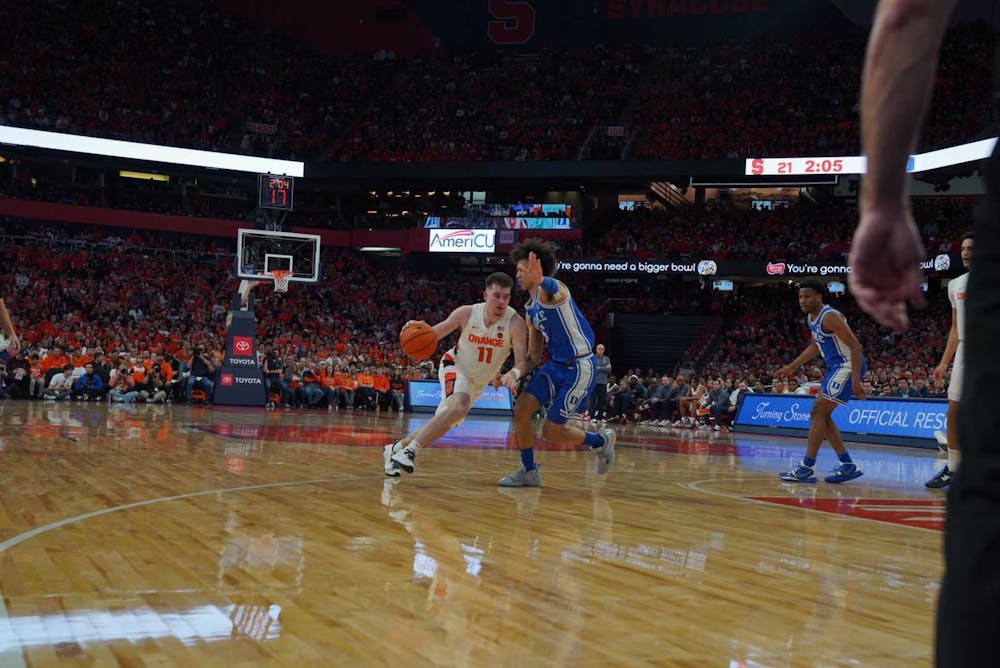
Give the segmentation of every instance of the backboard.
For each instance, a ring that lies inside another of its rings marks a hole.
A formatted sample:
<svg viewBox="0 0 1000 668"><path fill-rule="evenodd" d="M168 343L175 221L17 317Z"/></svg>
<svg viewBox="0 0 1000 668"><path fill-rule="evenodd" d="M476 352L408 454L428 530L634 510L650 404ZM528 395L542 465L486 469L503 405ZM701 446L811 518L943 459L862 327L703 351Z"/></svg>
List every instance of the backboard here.
<svg viewBox="0 0 1000 668"><path fill-rule="evenodd" d="M320 235L249 229L239 229L237 248L237 276L242 279L255 280L270 280L266 272L279 269L293 272L290 280L294 282L313 283L318 282L320 273Z"/></svg>

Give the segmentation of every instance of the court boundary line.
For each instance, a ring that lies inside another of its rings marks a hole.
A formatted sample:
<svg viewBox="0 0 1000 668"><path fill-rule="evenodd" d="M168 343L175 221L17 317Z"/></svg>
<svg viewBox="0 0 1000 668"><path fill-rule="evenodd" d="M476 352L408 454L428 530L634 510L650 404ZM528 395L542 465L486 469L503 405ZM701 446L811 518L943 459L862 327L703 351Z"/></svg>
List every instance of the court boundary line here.
<svg viewBox="0 0 1000 668"><path fill-rule="evenodd" d="M166 502L222 493L252 491L263 489L359 480L375 480L389 478L384 475L350 476L292 481L207 490L151 499L94 511L63 519L35 528L14 536L0 543L0 555L17 546L35 537L59 528L115 512ZM19 644L18 648L0 652L0 666L15 668L27 668L24 659L24 646ZM411 475L407 477L424 478L476 475L497 472L495 471L474 471L470 472L447 472ZM0 629L11 628L9 618L3 595L0 595Z"/></svg>
<svg viewBox="0 0 1000 668"><path fill-rule="evenodd" d="M0 543L0 555L17 546L35 537L59 528L94 518L120 511L173 501L200 497L208 495L261 490L265 489L306 485L316 485L340 482L378 480L383 480L389 478L382 473L368 476L347 476L289 481L205 490L164 497L159 497L89 512L55 521L18 534ZM415 479L481 475L502 473L502 470L486 471L444 472L409 475L406 477ZM564 470L546 469L558 473L570 472L569 468Z"/></svg>
<svg viewBox="0 0 1000 668"><path fill-rule="evenodd" d="M943 536L943 530L932 529L913 525L890 522L873 518L855 516L829 512L818 509L764 501L755 498L736 495L712 490L702 489L700 484L718 481L731 481L745 479L745 475L743 478L713 478L686 482L677 484L697 492L732 499L736 499L773 508L782 508L809 511L832 517L856 521L869 521L885 525L921 531ZM825 499L834 497L821 497ZM759 477L765 477L764 473Z"/></svg>

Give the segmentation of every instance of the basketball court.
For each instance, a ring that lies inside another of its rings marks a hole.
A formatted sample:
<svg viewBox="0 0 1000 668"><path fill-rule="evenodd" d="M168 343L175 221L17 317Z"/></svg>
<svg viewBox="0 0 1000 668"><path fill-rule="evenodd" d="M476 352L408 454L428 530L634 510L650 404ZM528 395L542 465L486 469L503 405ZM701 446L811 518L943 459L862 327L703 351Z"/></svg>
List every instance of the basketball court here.
<svg viewBox="0 0 1000 668"><path fill-rule="evenodd" d="M113 405L84 402L4 402L0 408L0 666L86 665L304 665L745 666L918 666L931 664L934 608L942 566L943 495L922 487L940 465L935 452L911 448L853 445L852 452L866 475L845 485L791 485L775 475L801 458L804 440L619 426L619 459L607 477L597 477L589 452L541 448L542 488L501 490L494 483L519 463L509 446L509 419L474 418L419 455L416 473L389 480L382 474L382 447L429 416L174 405ZM817 467L832 470L835 457L824 447Z"/></svg>

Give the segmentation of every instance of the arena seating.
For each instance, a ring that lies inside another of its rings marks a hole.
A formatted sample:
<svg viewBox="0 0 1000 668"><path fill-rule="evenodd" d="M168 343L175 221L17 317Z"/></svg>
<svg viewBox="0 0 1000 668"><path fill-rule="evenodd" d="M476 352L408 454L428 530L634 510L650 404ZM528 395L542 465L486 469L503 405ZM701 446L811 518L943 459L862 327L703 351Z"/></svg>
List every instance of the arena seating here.
<svg viewBox="0 0 1000 668"><path fill-rule="evenodd" d="M205 237L180 237L148 232L37 223L7 219L0 226L6 266L17 268L4 277L3 292L29 354L60 345L136 356L144 350L172 352L183 346L220 350L225 336L225 313L237 283L232 275L232 241ZM289 358L311 364L326 362L403 368L409 375L424 372L399 356L396 336L405 319L420 318L433 323L445 317L455 305L480 300L481 285L446 272L436 276L408 271L398 260L383 265L356 251L329 248L324 252L323 283L316 288L294 289L280 298L260 289L257 310L259 345L263 348L277 347ZM723 312L731 314L731 326L720 329L714 353L701 373L731 379L765 379L806 345L805 330L791 287L746 288L736 301L693 284L669 284L665 290L631 284L607 285L591 275L565 276L586 315L598 327L607 311L630 311L672 314L715 314L714 325L719 328ZM848 296L833 301L843 309L865 347L873 381L890 391L900 377L928 378L937 361L951 320L945 295L937 293L906 336L891 335L860 314ZM713 342L700 340L696 352ZM657 369L654 373L674 373L678 369Z"/></svg>
<svg viewBox="0 0 1000 668"><path fill-rule="evenodd" d="M332 56L283 35L195 3L142 3L132 0L109 3L98 13L86 6L47 0L9 7L5 13L8 42L0 68L0 122L11 125L212 150L319 161L398 162L506 160L515 161L638 158L673 159L855 154L858 149L857 89L864 43L863 34L802 33L778 42L770 38L742 44L696 48L606 46L568 51L454 53L441 50L392 59L370 55ZM995 37L984 24L962 24L949 31L934 101L921 149L935 148L967 141L990 124L989 66ZM110 28L129 37L106 40Z"/></svg>

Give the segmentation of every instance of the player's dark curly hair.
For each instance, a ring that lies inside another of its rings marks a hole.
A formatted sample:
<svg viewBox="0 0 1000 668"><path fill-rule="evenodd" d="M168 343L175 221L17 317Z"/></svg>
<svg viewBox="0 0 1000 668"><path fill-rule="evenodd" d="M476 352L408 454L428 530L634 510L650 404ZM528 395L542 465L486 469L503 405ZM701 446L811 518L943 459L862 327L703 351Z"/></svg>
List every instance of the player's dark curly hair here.
<svg viewBox="0 0 1000 668"><path fill-rule="evenodd" d="M824 283L817 279L809 278L798 283L798 289L808 288L813 290L820 296L824 303L827 301L827 289Z"/></svg>
<svg viewBox="0 0 1000 668"><path fill-rule="evenodd" d="M510 257L515 265L519 262L528 258L530 252L534 252L540 262L544 276L554 276L556 267L556 257L554 249L547 243L539 238L529 238L515 245L511 252Z"/></svg>
<svg viewBox="0 0 1000 668"><path fill-rule="evenodd" d="M975 232L974 230L970 230L966 232L962 235L961 241L964 241L963 242L968 239L975 240Z"/></svg>

